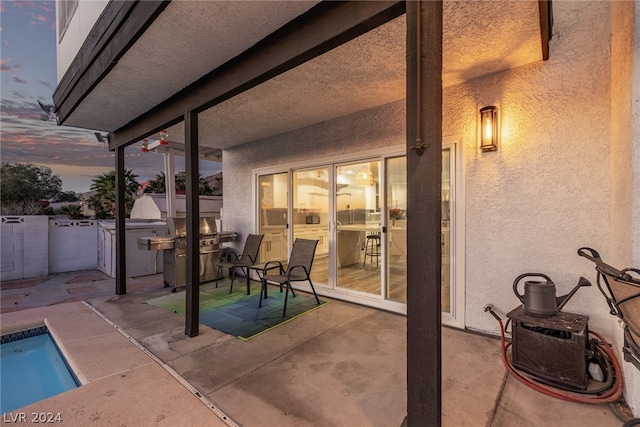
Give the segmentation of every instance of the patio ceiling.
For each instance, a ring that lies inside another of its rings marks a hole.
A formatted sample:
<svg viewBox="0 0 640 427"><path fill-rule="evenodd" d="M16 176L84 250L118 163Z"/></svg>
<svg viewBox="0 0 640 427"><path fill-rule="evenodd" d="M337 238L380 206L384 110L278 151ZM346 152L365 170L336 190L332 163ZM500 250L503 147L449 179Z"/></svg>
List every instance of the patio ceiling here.
<svg viewBox="0 0 640 427"><path fill-rule="evenodd" d="M183 89L248 49L283 25L314 7L318 2L215 2L173 1L164 8L146 30L124 53L102 78L71 105L73 96L65 99L63 92L73 95L74 87L60 84L54 96L56 106L62 111L61 124L110 132L118 131ZM405 98L405 53L406 23L404 14L354 39L208 109L199 114L199 140L201 146L225 149ZM448 1L444 0L443 83L445 87L508 69L543 60L544 52L538 1ZM169 140L183 144L184 128L181 122L168 128Z"/></svg>

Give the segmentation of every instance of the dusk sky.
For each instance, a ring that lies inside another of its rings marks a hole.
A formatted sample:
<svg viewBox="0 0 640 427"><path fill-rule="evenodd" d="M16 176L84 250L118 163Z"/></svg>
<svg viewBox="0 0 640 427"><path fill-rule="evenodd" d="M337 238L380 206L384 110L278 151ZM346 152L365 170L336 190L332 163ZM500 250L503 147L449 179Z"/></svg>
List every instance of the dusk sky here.
<svg viewBox="0 0 640 427"><path fill-rule="evenodd" d="M60 126L53 121L41 121L43 112L38 105L38 100L45 104L53 104L52 96L57 85L56 58L55 0L15 1L0 0L0 58L1 80L0 135L0 160L5 163L29 163L48 167L63 180L63 190L81 192L88 191L94 177L114 169L114 155L104 144L98 143L92 130ZM139 143L126 149L125 167L138 176L138 181L142 182L154 177L163 170L163 156L155 153L141 153ZM204 177L221 170L219 163L201 161L200 172ZM176 156L176 171L184 169L184 159Z"/></svg>

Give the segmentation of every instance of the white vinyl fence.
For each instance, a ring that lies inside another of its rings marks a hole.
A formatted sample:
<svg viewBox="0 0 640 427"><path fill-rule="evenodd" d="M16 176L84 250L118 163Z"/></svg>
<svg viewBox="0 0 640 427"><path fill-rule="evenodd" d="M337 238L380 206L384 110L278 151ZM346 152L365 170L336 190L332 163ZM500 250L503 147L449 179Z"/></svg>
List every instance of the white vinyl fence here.
<svg viewBox="0 0 640 427"><path fill-rule="evenodd" d="M97 269L97 220L72 220L53 218L41 216L2 216L0 234L1 247L0 258L0 280L4 281L35 277L42 277L54 273L83 270Z"/></svg>
<svg viewBox="0 0 640 427"><path fill-rule="evenodd" d="M50 252L49 263L49 269L50 273L58 273L72 271L97 269L97 220L81 220L51 219L49 222L49 248Z"/></svg>
<svg viewBox="0 0 640 427"><path fill-rule="evenodd" d="M1 244L0 261L0 281L4 281L46 276L50 274L86 270L99 270L115 278L115 222L111 220L73 220L44 216L28 216L1 216L0 240ZM142 250L137 247L137 238L145 236L166 236L168 232L165 221L127 220L126 231L127 277L134 277L160 273L163 271L162 251L154 251Z"/></svg>
<svg viewBox="0 0 640 427"><path fill-rule="evenodd" d="M46 276L49 271L49 227L49 216L2 216L0 232L1 249L0 256L0 280L4 281L24 278Z"/></svg>

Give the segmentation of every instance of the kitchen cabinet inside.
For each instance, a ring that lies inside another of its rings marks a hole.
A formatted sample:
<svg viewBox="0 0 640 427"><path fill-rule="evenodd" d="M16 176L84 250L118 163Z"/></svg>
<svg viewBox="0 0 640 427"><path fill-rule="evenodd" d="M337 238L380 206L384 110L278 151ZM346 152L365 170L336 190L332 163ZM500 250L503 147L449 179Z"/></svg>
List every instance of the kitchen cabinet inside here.
<svg viewBox="0 0 640 427"><path fill-rule="evenodd" d="M269 261L287 261L287 246L285 229L283 228L277 229L263 230L264 236L260 250L260 262L263 263Z"/></svg>

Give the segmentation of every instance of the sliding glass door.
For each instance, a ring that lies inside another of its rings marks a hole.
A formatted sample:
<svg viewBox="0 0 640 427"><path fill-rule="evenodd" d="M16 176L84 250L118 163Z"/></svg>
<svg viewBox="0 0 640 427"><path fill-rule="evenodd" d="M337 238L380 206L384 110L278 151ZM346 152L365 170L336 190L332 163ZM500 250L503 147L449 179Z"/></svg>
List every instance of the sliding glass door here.
<svg viewBox="0 0 640 427"><path fill-rule="evenodd" d="M284 261L288 260L288 187L288 173L282 173L262 175L258 176L259 233L264 235L259 254L260 262L265 262L273 260Z"/></svg>
<svg viewBox="0 0 640 427"><path fill-rule="evenodd" d="M335 186L334 199L336 223L334 238L335 242L336 287L356 292L381 296L381 273L383 263L381 245L382 240L380 210L381 203L380 192L380 160L343 164L335 166Z"/></svg>
<svg viewBox="0 0 640 427"><path fill-rule="evenodd" d="M292 227L293 239L300 238L318 240L311 273L311 278L314 283L323 284L329 283L329 264L328 260L329 244L329 221L330 217L329 206L329 167L318 167L310 169L292 171Z"/></svg>
<svg viewBox="0 0 640 427"><path fill-rule="evenodd" d="M334 160L307 167L294 167L288 172L258 175L259 219L259 231L265 235L260 254L261 261L274 260L287 261L291 245L297 237L318 240L311 277L315 285L327 295L402 312L407 296L407 218L413 212L407 212L407 174L406 155L397 153L346 162ZM456 299L454 257L455 251L454 214L455 191L454 145L446 145L442 152L441 242L442 256L442 273L441 278L442 310L452 318L456 317Z"/></svg>
<svg viewBox="0 0 640 427"><path fill-rule="evenodd" d="M385 211L387 227L387 263L386 276L387 280L386 299L397 302L406 303L407 270L407 256L406 216L407 194L406 163L406 156L401 156L386 159L386 207Z"/></svg>

